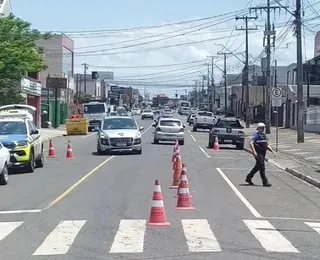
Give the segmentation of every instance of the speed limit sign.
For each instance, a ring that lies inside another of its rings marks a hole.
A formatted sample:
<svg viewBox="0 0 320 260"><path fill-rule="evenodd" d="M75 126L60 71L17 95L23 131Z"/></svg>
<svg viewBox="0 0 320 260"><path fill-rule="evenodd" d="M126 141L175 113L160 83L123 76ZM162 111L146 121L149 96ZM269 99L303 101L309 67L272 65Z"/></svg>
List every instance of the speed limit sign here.
<svg viewBox="0 0 320 260"><path fill-rule="evenodd" d="M279 87L276 87L272 88L272 106L275 107L281 107L282 103L282 89Z"/></svg>

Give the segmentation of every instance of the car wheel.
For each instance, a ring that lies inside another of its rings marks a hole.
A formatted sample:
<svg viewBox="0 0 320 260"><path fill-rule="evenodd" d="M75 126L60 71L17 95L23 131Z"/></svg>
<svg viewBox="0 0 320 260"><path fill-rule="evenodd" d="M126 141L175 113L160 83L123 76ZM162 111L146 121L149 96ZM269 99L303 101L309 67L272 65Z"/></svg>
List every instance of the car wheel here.
<svg viewBox="0 0 320 260"><path fill-rule="evenodd" d="M179 141L179 145L184 145L184 140L180 140L182 141Z"/></svg>
<svg viewBox="0 0 320 260"><path fill-rule="evenodd" d="M159 142L159 140L155 139L154 139L153 143L156 144L160 143Z"/></svg>
<svg viewBox="0 0 320 260"><path fill-rule="evenodd" d="M101 149L99 144L97 144L97 153L98 155L102 155L103 153Z"/></svg>
<svg viewBox="0 0 320 260"><path fill-rule="evenodd" d="M209 137L208 148L213 148L213 142Z"/></svg>
<svg viewBox="0 0 320 260"><path fill-rule="evenodd" d="M141 116L141 120L144 120L143 116L142 118Z"/></svg>
<svg viewBox="0 0 320 260"><path fill-rule="evenodd" d="M244 148L244 144L237 144L236 147L238 150L243 150Z"/></svg>
<svg viewBox="0 0 320 260"><path fill-rule="evenodd" d="M26 164L25 169L27 173L33 173L35 168L35 165L34 154L33 150L30 151L29 162Z"/></svg>
<svg viewBox="0 0 320 260"><path fill-rule="evenodd" d="M39 168L43 168L44 166L44 153L43 148L42 146L41 154L39 159L35 161L35 167Z"/></svg>
<svg viewBox="0 0 320 260"><path fill-rule="evenodd" d="M1 173L0 174L0 185L7 185L9 178L9 173L7 163L5 163Z"/></svg>
<svg viewBox="0 0 320 260"><path fill-rule="evenodd" d="M196 132L197 130L196 126L193 126L193 131Z"/></svg>

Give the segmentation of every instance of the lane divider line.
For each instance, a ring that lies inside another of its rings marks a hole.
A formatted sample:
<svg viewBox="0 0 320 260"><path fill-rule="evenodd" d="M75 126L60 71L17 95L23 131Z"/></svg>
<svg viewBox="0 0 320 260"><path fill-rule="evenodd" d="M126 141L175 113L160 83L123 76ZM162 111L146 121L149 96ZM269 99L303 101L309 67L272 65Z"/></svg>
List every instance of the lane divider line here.
<svg viewBox="0 0 320 260"><path fill-rule="evenodd" d="M194 142L196 142L197 141L193 135L190 135Z"/></svg>
<svg viewBox="0 0 320 260"><path fill-rule="evenodd" d="M34 209L30 210L14 210L0 211L0 215L11 214L17 214L32 213L38 213L42 212L42 209Z"/></svg>
<svg viewBox="0 0 320 260"><path fill-rule="evenodd" d="M208 155L204 149L200 146L198 146L199 148L204 154L207 158L211 158L212 157Z"/></svg>
<svg viewBox="0 0 320 260"><path fill-rule="evenodd" d="M43 210L46 210L50 208L56 204L64 198L69 194L77 187L82 183L88 178L92 175L99 169L115 157L116 156L112 156L108 158L94 168L81 178L75 183L66 190L55 199L46 206Z"/></svg>
<svg viewBox="0 0 320 260"><path fill-rule="evenodd" d="M249 210L253 215L254 217L259 218L263 218L262 216L251 204L237 188L231 181L224 173L220 168L216 168L216 169L221 176L226 182L234 192L237 196Z"/></svg>
<svg viewBox="0 0 320 260"><path fill-rule="evenodd" d="M75 183L62 193L55 199L46 206L43 210L46 210L50 208L59 202L69 194L76 188L92 175L98 171L96 170L98 170L114 158L117 156L113 155L105 160L94 168L81 178ZM151 125L141 134L143 135L153 126Z"/></svg>

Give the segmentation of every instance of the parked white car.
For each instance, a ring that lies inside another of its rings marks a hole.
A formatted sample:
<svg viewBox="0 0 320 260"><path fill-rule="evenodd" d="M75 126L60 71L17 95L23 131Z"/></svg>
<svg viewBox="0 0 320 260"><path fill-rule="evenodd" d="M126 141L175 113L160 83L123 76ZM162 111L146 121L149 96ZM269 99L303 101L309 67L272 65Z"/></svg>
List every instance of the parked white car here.
<svg viewBox="0 0 320 260"><path fill-rule="evenodd" d="M9 173L8 168L10 165L10 154L9 150L0 143L0 185L7 185L9 177Z"/></svg>

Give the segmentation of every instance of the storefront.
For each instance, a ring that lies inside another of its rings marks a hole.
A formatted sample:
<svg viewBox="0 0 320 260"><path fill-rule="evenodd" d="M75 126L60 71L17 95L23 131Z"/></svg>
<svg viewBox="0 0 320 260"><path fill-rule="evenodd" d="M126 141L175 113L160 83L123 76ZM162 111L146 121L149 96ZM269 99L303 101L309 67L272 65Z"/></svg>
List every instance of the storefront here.
<svg viewBox="0 0 320 260"><path fill-rule="evenodd" d="M33 106L36 108L36 112L34 116L34 120L35 124L39 127L40 126L41 106L41 83L37 81L30 78L23 78L21 81L21 92L23 97L25 97L25 103L28 105Z"/></svg>

